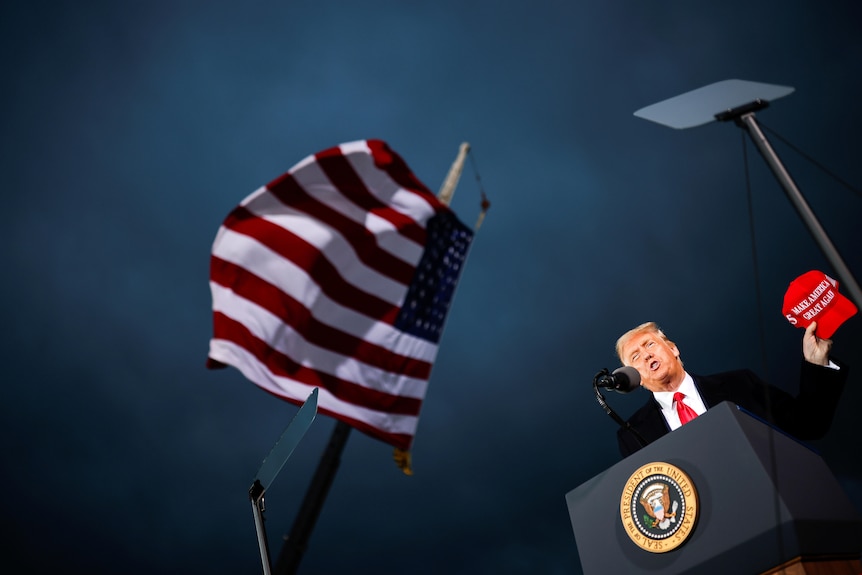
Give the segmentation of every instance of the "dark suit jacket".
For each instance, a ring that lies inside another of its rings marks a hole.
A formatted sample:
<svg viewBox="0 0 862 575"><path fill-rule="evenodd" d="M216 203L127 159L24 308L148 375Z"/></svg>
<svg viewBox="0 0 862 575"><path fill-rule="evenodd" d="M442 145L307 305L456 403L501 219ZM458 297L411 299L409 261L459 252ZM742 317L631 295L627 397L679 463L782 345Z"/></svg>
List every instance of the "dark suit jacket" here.
<svg viewBox="0 0 862 575"><path fill-rule="evenodd" d="M847 368L842 366L839 370L819 366L803 361L801 366L799 393L795 397L766 383L750 370L733 371L709 376L692 375L694 382L708 409L724 401L730 401L775 425L796 438L803 440L819 439L828 431L842 390L847 377ZM658 439L670 431L657 403L650 394L648 402L631 416L627 423L637 430L648 444ZM625 457L641 448L636 436L627 428L620 428L617 435L621 454Z"/></svg>

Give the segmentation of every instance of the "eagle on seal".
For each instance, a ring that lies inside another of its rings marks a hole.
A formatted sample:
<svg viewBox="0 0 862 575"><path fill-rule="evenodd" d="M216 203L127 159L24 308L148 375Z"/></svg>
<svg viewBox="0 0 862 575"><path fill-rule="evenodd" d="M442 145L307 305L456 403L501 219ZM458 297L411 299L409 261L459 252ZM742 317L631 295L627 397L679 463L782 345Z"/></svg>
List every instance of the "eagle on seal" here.
<svg viewBox="0 0 862 575"><path fill-rule="evenodd" d="M676 512L676 504L672 512L670 509L671 504L669 490L668 486L663 483L656 483L647 488L638 500L649 516L649 527L654 528L657 524L661 529L666 529L670 522L674 520Z"/></svg>

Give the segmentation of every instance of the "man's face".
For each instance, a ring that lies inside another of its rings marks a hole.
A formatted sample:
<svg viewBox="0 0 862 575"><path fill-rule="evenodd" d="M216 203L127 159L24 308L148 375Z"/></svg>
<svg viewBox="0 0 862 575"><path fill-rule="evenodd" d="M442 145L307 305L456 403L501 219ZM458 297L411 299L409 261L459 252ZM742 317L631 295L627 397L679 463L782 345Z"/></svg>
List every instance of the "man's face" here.
<svg viewBox="0 0 862 575"><path fill-rule="evenodd" d="M624 364L634 367L640 373L642 386L651 391L675 391L683 381L684 375L684 370L679 358L679 351L676 345L663 339L659 334L651 331L646 331L633 335L622 348L622 357Z"/></svg>

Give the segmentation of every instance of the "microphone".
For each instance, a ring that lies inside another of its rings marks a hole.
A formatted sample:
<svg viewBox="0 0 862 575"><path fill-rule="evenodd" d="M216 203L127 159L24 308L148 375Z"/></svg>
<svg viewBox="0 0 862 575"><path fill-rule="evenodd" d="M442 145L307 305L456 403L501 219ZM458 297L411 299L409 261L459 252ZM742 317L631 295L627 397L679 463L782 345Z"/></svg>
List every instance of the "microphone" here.
<svg viewBox="0 0 862 575"><path fill-rule="evenodd" d="M647 446L647 442L637 430L630 423L625 421L610 408L599 388L611 389L619 393L625 394L631 392L639 386L641 381L640 374L635 368L628 366L623 366L610 373L605 368L596 374L593 380L593 388L597 401L607 414L624 429L631 432L641 447Z"/></svg>
<svg viewBox="0 0 862 575"><path fill-rule="evenodd" d="M623 366L615 370L610 374L605 370L597 376L596 385L600 387L613 390L623 394L626 394L638 388L640 384L641 379L640 375L636 369L630 366Z"/></svg>

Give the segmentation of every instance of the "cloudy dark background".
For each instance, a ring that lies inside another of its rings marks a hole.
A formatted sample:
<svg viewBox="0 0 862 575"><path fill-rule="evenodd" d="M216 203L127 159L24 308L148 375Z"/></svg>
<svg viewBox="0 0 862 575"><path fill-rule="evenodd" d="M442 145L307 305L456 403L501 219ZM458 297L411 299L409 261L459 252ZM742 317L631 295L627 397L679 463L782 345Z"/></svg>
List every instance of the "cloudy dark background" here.
<svg viewBox="0 0 862 575"><path fill-rule="evenodd" d="M848 0L829 2L591 2L201 1L7 1L0 6L2 241L2 381L0 401L3 465L0 477L0 567L5 573L260 573L260 562L247 492L258 466L297 409L262 392L234 370L204 370L211 324L207 258L219 223L241 199L309 154L345 141L377 137L388 142L431 189L439 188L462 140L474 148L452 206L468 224L474 223L480 198L475 166L492 206L473 247L444 335L414 445L414 477L403 476L391 460L391 447L353 432L300 573L580 574L581 570L564 494L618 461L613 423L595 402L589 385L598 369L617 367L612 348L618 334L643 321L657 320L678 343L688 368L697 374L745 366L792 392L802 336L780 315L784 288L809 268L833 272L760 157L748 143L750 210L741 130L728 123L677 132L632 116L644 106L720 80L735 78L796 87L796 92L757 114L761 122L858 190L853 192L782 142L772 141L855 275L860 276L862 4ZM856 505L862 510L862 468L856 407L862 402L862 320L858 315L836 333L834 354L855 366L831 433L817 445ZM275 555L290 526L335 421L320 416L267 494L267 527ZM645 398L641 393L609 398L620 414L629 415Z"/></svg>

